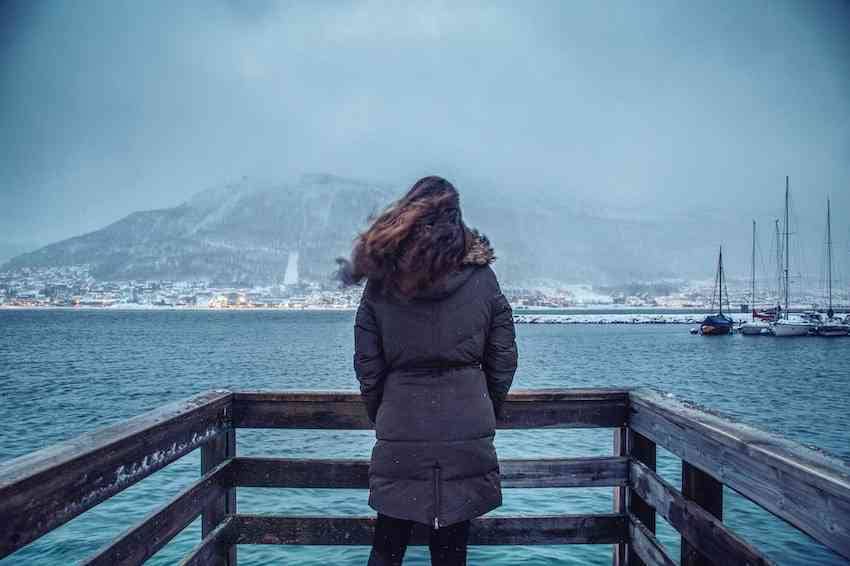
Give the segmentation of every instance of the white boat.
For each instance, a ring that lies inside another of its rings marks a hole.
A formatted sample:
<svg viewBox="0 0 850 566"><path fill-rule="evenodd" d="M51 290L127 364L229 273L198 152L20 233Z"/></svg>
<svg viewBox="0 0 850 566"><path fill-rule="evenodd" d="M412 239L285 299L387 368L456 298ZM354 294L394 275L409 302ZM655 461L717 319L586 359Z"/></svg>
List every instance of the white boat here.
<svg viewBox="0 0 850 566"><path fill-rule="evenodd" d="M742 334L751 336L758 335L769 334L770 330L770 325L764 321L754 320L740 325L739 332Z"/></svg>
<svg viewBox="0 0 850 566"><path fill-rule="evenodd" d="M784 239L785 250L784 257L785 264L784 269L784 301L785 305L783 317L771 324L771 332L774 336L781 337L786 337L807 336L815 329L816 325L805 319L799 316L789 317L790 300L789 285L790 261L789 263L790 247L790 237L789 192L789 179L786 175L785 208Z"/></svg>
<svg viewBox="0 0 850 566"><path fill-rule="evenodd" d="M779 337L786 337L807 336L816 328L813 324L799 317L789 317L778 320L771 325L770 330L773 335Z"/></svg>

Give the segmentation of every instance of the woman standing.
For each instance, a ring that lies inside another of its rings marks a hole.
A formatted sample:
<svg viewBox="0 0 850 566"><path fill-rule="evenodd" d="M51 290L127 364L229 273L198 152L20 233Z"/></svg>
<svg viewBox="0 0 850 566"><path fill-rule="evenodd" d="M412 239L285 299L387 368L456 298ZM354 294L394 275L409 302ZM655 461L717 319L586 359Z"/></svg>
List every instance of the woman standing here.
<svg viewBox="0 0 850 566"><path fill-rule="evenodd" d="M470 520L502 505L499 468L494 446L495 424L518 365L512 312L489 265L496 259L487 238L463 224L457 190L441 177L426 177L417 182L405 196L385 210L356 241L350 262L342 261L341 278L347 285L368 280L356 315L354 366L369 417L377 426L369 474L369 505L379 512L369 566L401 565L414 522L429 524L432 565L465 565Z"/></svg>

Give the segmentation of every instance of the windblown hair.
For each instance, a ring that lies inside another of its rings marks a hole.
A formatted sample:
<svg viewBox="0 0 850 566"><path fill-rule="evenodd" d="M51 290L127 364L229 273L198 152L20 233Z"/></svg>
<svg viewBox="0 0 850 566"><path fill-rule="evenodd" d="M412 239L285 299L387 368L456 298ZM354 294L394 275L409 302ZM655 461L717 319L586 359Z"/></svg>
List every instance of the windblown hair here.
<svg viewBox="0 0 850 566"><path fill-rule="evenodd" d="M453 185L441 177L431 176L418 180L405 195L371 220L371 226L356 238L350 260L341 258L337 260L340 267L337 276L344 286L358 284L365 279L379 281L384 292L392 292L406 299L428 288L444 276L460 267L466 252L467 230L462 219L458 193Z"/></svg>

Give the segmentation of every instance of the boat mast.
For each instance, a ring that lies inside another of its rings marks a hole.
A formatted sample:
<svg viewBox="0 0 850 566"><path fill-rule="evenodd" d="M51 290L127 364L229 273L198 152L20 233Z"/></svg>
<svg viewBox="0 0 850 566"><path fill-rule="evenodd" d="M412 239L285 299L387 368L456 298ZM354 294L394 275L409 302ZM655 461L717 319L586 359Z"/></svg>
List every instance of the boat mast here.
<svg viewBox="0 0 850 566"><path fill-rule="evenodd" d="M751 308L754 312L755 308L756 296L755 284L756 272L755 274L756 252L756 220L753 220L753 233L751 265Z"/></svg>
<svg viewBox="0 0 850 566"><path fill-rule="evenodd" d="M723 313L722 309L723 303L723 281L724 277L723 273L722 250L722 244L720 247L718 267L719 291L719 313L722 317Z"/></svg>
<svg viewBox="0 0 850 566"><path fill-rule="evenodd" d="M785 287L784 291L785 295L785 311L784 316L787 320L789 309L789 268L790 242L789 207L789 178L786 174L785 208L785 231L784 235L785 239L785 260L784 279Z"/></svg>
<svg viewBox="0 0 850 566"><path fill-rule="evenodd" d="M782 294L783 294L782 285L782 252L781 247L782 243L780 231L780 221L777 217L775 221L776 268L777 296L777 319L781 310Z"/></svg>
<svg viewBox="0 0 850 566"><path fill-rule="evenodd" d="M827 202L827 251L828 273L828 301L829 305L827 313L828 318L832 319L834 315L832 300L832 249L831 226L831 219L830 200L828 197Z"/></svg>

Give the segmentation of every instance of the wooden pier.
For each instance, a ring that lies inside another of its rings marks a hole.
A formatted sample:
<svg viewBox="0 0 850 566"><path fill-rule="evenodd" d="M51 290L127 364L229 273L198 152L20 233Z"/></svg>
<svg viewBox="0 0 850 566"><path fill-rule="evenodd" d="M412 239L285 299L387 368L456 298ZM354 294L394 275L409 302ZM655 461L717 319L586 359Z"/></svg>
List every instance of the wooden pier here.
<svg viewBox="0 0 850 566"><path fill-rule="evenodd" d="M612 512L603 514L506 517L485 517L472 522L470 545L612 544L614 565L675 565L655 536L656 515L660 515L682 535L680 564L686 566L773 563L723 523L723 486L734 490L846 559L850 559L850 468L813 450L647 390L565 390L520 391L509 395L500 429L569 428L612 428L613 452L605 457L501 461L503 487L613 487ZM202 516L202 539L182 563L186 565L236 565L238 545L263 544L316 545L370 545L373 517L257 516L236 511L236 490L240 487L289 488L367 488L368 461L238 457L235 429L371 429L358 394L347 392L246 392L212 391L0 465L0 555L1 559L198 448L202 454L199 480L82 563L90 565L142 564L198 517ZM657 445L682 459L682 490L678 490L655 472ZM425 529L415 530L413 544L425 543Z"/></svg>

